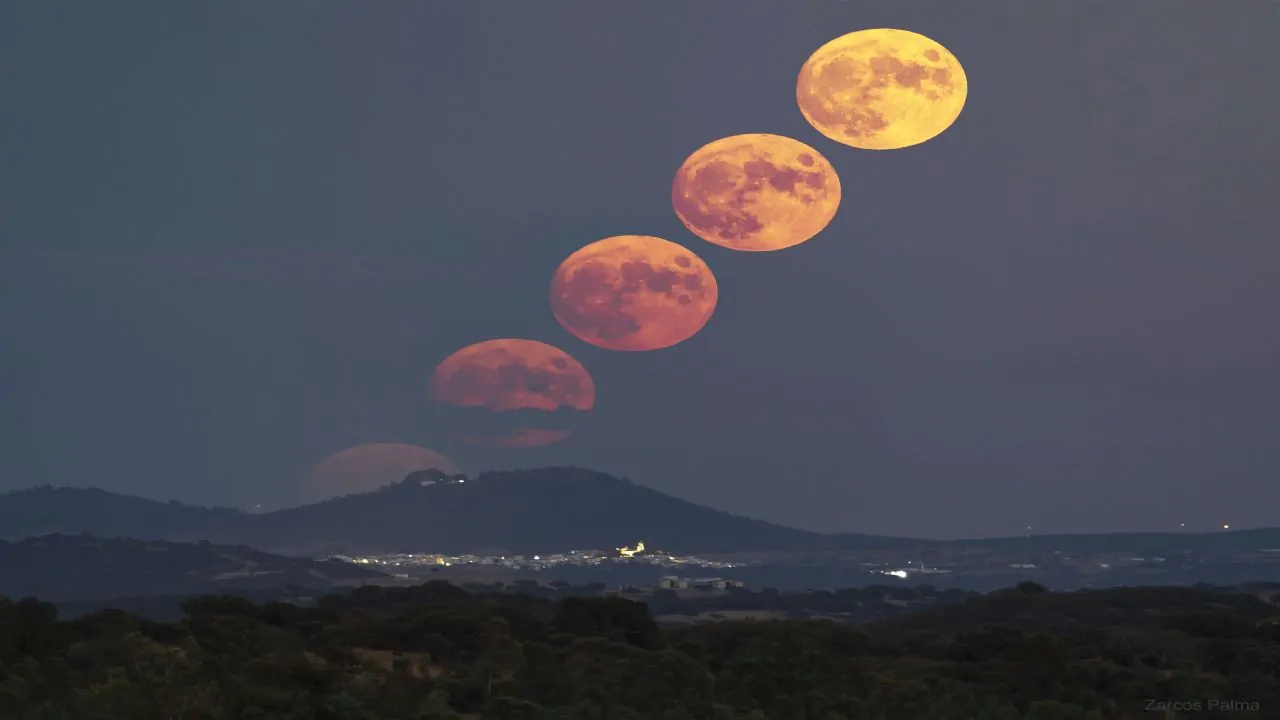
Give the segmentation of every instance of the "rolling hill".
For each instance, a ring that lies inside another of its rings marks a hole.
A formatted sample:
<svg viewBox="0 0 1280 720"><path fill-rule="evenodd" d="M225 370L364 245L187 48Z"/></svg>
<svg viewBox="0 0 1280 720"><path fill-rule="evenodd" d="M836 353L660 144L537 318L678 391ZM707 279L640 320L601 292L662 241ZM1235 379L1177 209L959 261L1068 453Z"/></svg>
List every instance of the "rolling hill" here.
<svg viewBox="0 0 1280 720"><path fill-rule="evenodd" d="M215 593L289 586L322 589L387 580L388 576L373 569L338 561L319 561L268 554L248 547L101 538L91 536L52 534L11 543L0 541L0 594L15 598L34 596L53 601L80 601L128 595L169 595Z"/></svg>
<svg viewBox="0 0 1280 720"><path fill-rule="evenodd" d="M0 495L0 539L16 539L53 533L90 533L96 536L248 545L269 552L304 555L410 552L529 554L584 549L607 549L644 541L648 547L679 553L775 553L796 555L886 549L910 553L946 545L951 551L1041 553L1131 552L1140 555L1157 555L1186 550L1226 551L1280 547L1280 528L1215 533L1068 535L946 541L899 538L849 533L830 535L782 526L701 506L607 474L571 467L491 472L459 483L434 470L417 471L402 481L373 491L258 515L158 501L90 489L42 487Z"/></svg>
<svg viewBox="0 0 1280 720"><path fill-rule="evenodd" d="M243 544L268 551L295 554L504 551L511 553L557 552L572 549L606 549L643 540L650 546L676 552L799 551L831 549L834 537L730 514L669 496L630 481L577 467L484 473L463 483L448 482L434 469L415 473L404 481L373 491L258 515L153 501L94 489L38 488L0 495L0 537L14 539L50 533L89 533L101 536ZM841 537L840 545L878 545L893 539L851 535Z"/></svg>
<svg viewBox="0 0 1280 720"><path fill-rule="evenodd" d="M389 552L408 551L465 552L483 550L529 553L611 548L642 541L652 547L684 552L814 549L828 544L828 536L734 515L684 501L634 483L597 472L572 467L487 473L464 483L443 483L425 486L411 479L371 493L349 496L257 516L240 540L256 547L316 550L326 543L340 545L349 552Z"/></svg>
<svg viewBox="0 0 1280 720"><path fill-rule="evenodd" d="M163 539L192 534L198 538L205 532L235 524L243 514L233 509L192 506L173 501L166 502L110 492L97 488L50 487L46 485L0 495L0 540L16 540L32 536L60 533L74 534L87 533L104 537L129 537L145 540Z"/></svg>

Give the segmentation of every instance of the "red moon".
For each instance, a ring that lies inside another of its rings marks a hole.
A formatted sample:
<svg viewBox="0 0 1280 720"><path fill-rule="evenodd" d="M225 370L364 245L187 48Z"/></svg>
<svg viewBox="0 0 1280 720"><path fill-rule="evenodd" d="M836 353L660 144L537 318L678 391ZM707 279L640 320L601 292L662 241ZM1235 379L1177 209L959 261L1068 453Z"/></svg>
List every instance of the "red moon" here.
<svg viewBox="0 0 1280 720"><path fill-rule="evenodd" d="M465 408L482 408L496 412L531 410L553 412L566 407L581 411L591 410L595 406L596 393L593 379L582 364L560 349L538 341L519 339L495 339L468 346L450 355L433 372L430 382L430 393L433 400ZM467 436L462 439L473 442L510 447L530 447L549 444L565 438L571 433L564 430L517 428L508 435L497 438Z"/></svg>
<svg viewBox="0 0 1280 720"><path fill-rule="evenodd" d="M329 456L314 467L305 495L309 502L318 502L341 495L371 492L387 485L401 481L412 472L433 468L449 474L456 474L459 470L450 460L437 452L413 445L394 443L370 443L349 448Z"/></svg>
<svg viewBox="0 0 1280 720"><path fill-rule="evenodd" d="M718 300L718 286L715 276L703 260L685 247L657 237L626 235L607 238L590 244L571 254L557 269L551 285L550 302L557 321L574 336L592 345L617 351L644 351L666 348L687 340L702 329L712 316Z"/></svg>

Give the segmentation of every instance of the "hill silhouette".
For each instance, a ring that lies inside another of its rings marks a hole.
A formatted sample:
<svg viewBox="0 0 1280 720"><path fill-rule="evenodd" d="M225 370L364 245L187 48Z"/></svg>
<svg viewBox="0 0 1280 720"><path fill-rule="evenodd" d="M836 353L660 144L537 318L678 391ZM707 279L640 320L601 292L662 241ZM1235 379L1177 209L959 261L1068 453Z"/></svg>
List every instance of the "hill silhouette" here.
<svg viewBox="0 0 1280 720"><path fill-rule="evenodd" d="M87 533L104 537L128 537L144 540L151 540L190 536L199 537L234 525L244 515L235 509L192 506L173 501L165 502L90 488L53 487L45 485L0 495L0 540L16 540L32 536L60 533L74 534Z"/></svg>
<svg viewBox="0 0 1280 720"><path fill-rule="evenodd" d="M320 503L258 515L240 540L256 547L314 552L323 549L353 553L430 551L439 552L505 551L511 553L559 552L574 549L605 549L643 541L651 547L685 552L815 548L826 545L828 536L734 515L681 500L623 479L584 469L564 467L487 473L465 482L423 485L421 473L375 492L341 497Z"/></svg>
<svg viewBox="0 0 1280 720"><path fill-rule="evenodd" d="M52 533L241 544L271 552L309 555L411 552L531 554L591 549L604 550L643 541L649 548L681 553L777 552L821 555L825 553L886 548L910 553L941 546L969 551L1086 552L1104 549L1148 555L1199 549L1218 551L1280 547L1280 528L1210 533L1067 535L945 541L887 537L852 533L822 534L743 517L682 500L621 478L573 466L491 472L457 483L435 470L413 472L404 480L368 493L346 495L314 504L254 515L224 508L208 508L152 500L92 489L41 487L0 495L0 538L13 540Z"/></svg>
<svg viewBox="0 0 1280 720"><path fill-rule="evenodd" d="M802 551L831 548L833 537L747 518L681 500L624 479L572 466L486 473L462 483L450 482L437 470L424 470L373 492L342 496L318 503L256 515L149 500L99 490L44 487L0 495L0 537L12 539L57 532L106 536L245 544L266 551L299 554L496 551L514 553L558 552L573 549L607 549L644 540L648 546L677 552ZM894 539L845 534L839 543L879 545Z"/></svg>
<svg viewBox="0 0 1280 720"><path fill-rule="evenodd" d="M0 540L0 594L12 597L36 596L58 601L88 600L125 595L156 595L210 593L289 586L326 589L345 584L371 583L388 576L373 569L339 561L319 561L274 555L242 546L100 538L87 535L52 534L12 543Z"/></svg>

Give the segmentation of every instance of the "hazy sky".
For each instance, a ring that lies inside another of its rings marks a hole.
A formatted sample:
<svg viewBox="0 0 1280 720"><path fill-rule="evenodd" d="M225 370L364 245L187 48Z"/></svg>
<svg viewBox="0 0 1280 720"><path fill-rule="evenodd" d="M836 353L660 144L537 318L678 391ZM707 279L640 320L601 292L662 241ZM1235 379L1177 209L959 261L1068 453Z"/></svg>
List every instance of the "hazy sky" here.
<svg viewBox="0 0 1280 720"><path fill-rule="evenodd" d="M31 1L0 5L0 490L50 483L217 504L296 503L311 466L330 453L363 442L409 442L440 450L468 470L572 464L615 473L689 500L806 528L927 536L1170 528L1280 524L1280 91L1280 5L1271 0L879 0L230 1ZM899 27L937 38L965 64L971 95L957 123L933 141L901 151L863 152L827 141L796 110L793 81L807 55L834 36L866 27ZM819 149L840 172L845 197L833 224L813 241L776 253L736 253L693 238L670 209L670 184L680 161L706 141L747 131L790 135ZM717 273L721 304L705 330L680 346L650 353L613 353L580 343L556 323L545 301L553 269L581 244L622 233L657 234L694 249ZM599 391L592 425L545 449L501 452L460 445L428 406L426 385L433 366L460 346L495 337L527 337L562 347L588 366Z"/></svg>

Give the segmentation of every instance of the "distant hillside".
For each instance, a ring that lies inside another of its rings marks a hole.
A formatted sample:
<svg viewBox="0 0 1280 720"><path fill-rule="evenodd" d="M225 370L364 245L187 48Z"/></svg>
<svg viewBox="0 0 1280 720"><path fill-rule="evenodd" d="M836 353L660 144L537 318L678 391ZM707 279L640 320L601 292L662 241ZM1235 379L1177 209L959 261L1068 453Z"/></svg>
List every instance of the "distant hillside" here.
<svg viewBox="0 0 1280 720"><path fill-rule="evenodd" d="M401 482L367 493L345 496L310 505L258 515L148 500L99 490L43 487L0 495L0 539L15 539L50 533L89 533L100 536L242 544L280 554L371 554L393 552L498 552L531 554L583 549L607 549L644 541L649 548L681 553L791 553L824 560L831 553L885 549L911 554L945 546L948 552L968 553L1075 554L1105 551L1157 557L1184 550L1226 551L1280 548L1280 528L1215 533L1067 535L948 541L909 539L846 533L830 535L786 527L701 506L610 475L571 467L484 473L463 483L451 482L435 470L420 471Z"/></svg>
<svg viewBox="0 0 1280 720"><path fill-rule="evenodd" d="M650 547L682 552L713 552L816 549L829 546L829 536L738 516L684 501L623 479L583 469L559 468L487 473L463 483L424 484L416 477L371 493L341 497L316 504L256 516L239 540L257 547L299 552L326 549L368 553L406 551L465 552L485 549L518 553L556 552L574 549L606 549L643 541Z"/></svg>
<svg viewBox="0 0 1280 720"><path fill-rule="evenodd" d="M229 590L292 586L321 589L388 578L385 574L364 567L336 561L323 562L273 555L245 547L102 538L53 534L12 543L0 540L0 594L15 598L34 596L53 601L76 601L136 595L165 595L225 592Z"/></svg>
<svg viewBox="0 0 1280 720"><path fill-rule="evenodd" d="M395 552L400 551L467 552L471 551L548 552L575 549L605 549L643 541L651 547L683 552L723 552L769 550L819 550L831 548L830 536L737 516L681 500L632 482L589 470L565 467L484 474L465 483L432 483L430 470L374 492L339 497L316 504L258 515L153 501L94 489L40 488L0 495L0 537L13 539L55 532L156 539L239 543L270 551L302 554ZM865 536L846 536L845 544Z"/></svg>
<svg viewBox="0 0 1280 720"><path fill-rule="evenodd" d="M243 515L234 509L189 506L174 501L164 502L110 492L96 488L78 488L42 486L0 495L0 540L16 540L32 536L56 533L78 534L87 533L103 537L129 537L146 540L171 538L187 535L199 538L204 533L233 524Z"/></svg>

